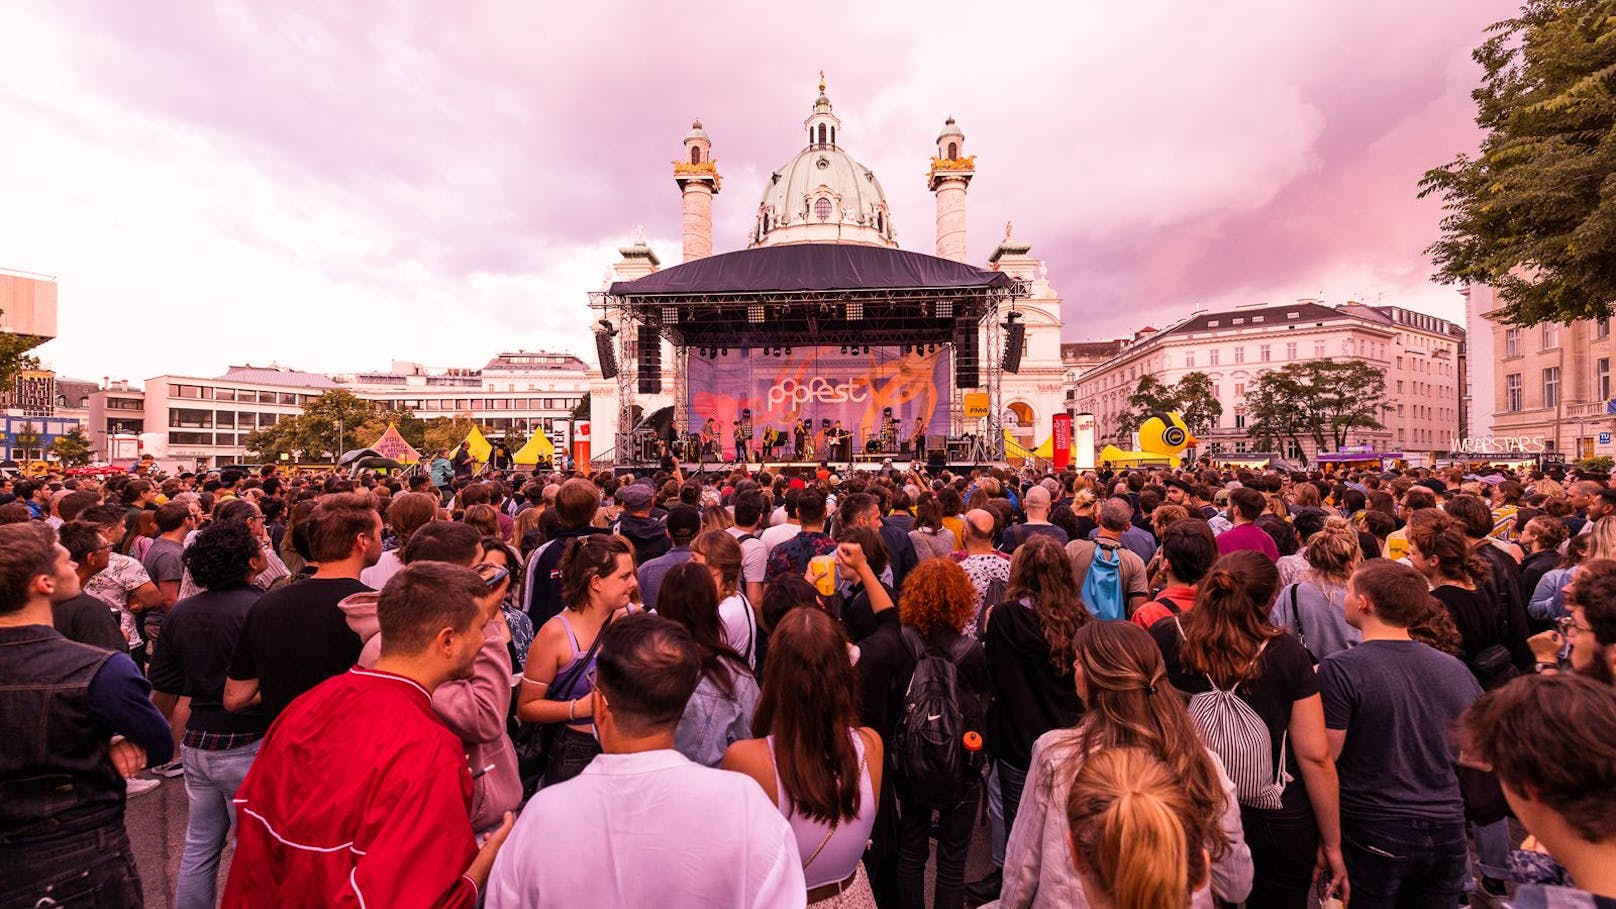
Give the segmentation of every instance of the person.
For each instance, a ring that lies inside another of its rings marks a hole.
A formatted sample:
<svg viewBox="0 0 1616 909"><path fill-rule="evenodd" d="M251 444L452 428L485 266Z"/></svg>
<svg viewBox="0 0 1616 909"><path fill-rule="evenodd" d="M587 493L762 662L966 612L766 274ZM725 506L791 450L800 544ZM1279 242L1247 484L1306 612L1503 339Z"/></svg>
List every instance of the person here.
<svg viewBox="0 0 1616 909"><path fill-rule="evenodd" d="M1255 871L1252 895L1246 900L1247 909L1303 909L1307 904L1318 856L1325 857L1325 890L1349 896L1342 850L1336 774L1325 733L1323 709L1312 661L1298 639L1270 623L1267 615L1280 586L1276 566L1254 550L1242 550L1220 558L1199 585L1194 611L1157 622L1149 632L1162 651L1170 682L1189 697L1215 689L1234 693L1266 726L1271 764L1286 781L1300 779L1305 785L1286 785L1271 805L1248 799L1239 808Z"/></svg>
<svg viewBox="0 0 1616 909"><path fill-rule="evenodd" d="M836 548L836 541L824 530L827 513L826 496L817 489L809 488L801 491L797 496L796 515L799 527L798 533L775 546L768 556L766 576L770 582L784 575L802 576L806 574L810 561L814 558L832 554Z"/></svg>
<svg viewBox="0 0 1616 909"><path fill-rule="evenodd" d="M721 529L702 533L691 547L691 561L707 567L720 597L718 609L723 639L743 657L749 667L757 668L760 631L756 607L739 588L743 554L739 544L734 537Z"/></svg>
<svg viewBox="0 0 1616 909"><path fill-rule="evenodd" d="M1517 675L1507 621L1487 564L1475 554L1466 541L1464 532L1451 520L1423 522L1415 525L1409 535L1409 562L1428 582L1432 594L1450 613L1463 641L1464 660L1484 689L1496 687ZM1522 639L1518 646L1528 654L1523 661L1529 667L1532 663L1529 646Z"/></svg>
<svg viewBox="0 0 1616 909"><path fill-rule="evenodd" d="M223 902L225 908L309 905L472 907L511 826L510 816L478 847L468 815L473 783L462 744L432 710L431 694L444 683L469 677L485 639L484 579L469 568L434 561L406 567L384 586L376 608L383 640L375 668L354 667L321 683L286 708L271 728L235 800L242 820Z"/></svg>
<svg viewBox="0 0 1616 909"><path fill-rule="evenodd" d="M845 497L839 505L837 527L839 531L855 527L866 527L877 533L885 549L887 568L882 579L895 589L901 588L905 577L917 562L916 553L906 530L883 520L879 500L869 493L853 493Z"/></svg>
<svg viewBox="0 0 1616 909"><path fill-rule="evenodd" d="M1137 556L1142 564L1148 564L1154 556L1157 544L1155 538L1149 530L1136 525L1134 521L1135 511L1133 502L1126 496L1117 495L1097 503L1094 517L1097 526L1088 533L1087 540L1112 539ZM1106 515L1109 511L1112 516L1108 523ZM1126 514L1119 522L1117 515Z"/></svg>
<svg viewBox="0 0 1616 909"><path fill-rule="evenodd" d="M972 582L977 594L972 618L966 625L965 634L977 637L985 623L985 611L993 604L990 591L1007 587L1010 581L1012 561L1009 556L994 547L993 541L997 520L993 512L986 509L972 509L964 515L964 547L952 554L952 558L960 565Z"/></svg>
<svg viewBox="0 0 1616 909"><path fill-rule="evenodd" d="M357 662L363 644L347 624L339 603L350 595L370 590L358 578L363 569L376 563L382 551L380 519L370 493L339 493L322 496L307 522L310 551L317 568L312 577L271 591L252 605L239 636L225 685L224 702L227 709L239 710L258 703L272 721L295 698L329 678L344 673Z"/></svg>
<svg viewBox="0 0 1616 909"><path fill-rule="evenodd" d="M1098 905L1126 909L1181 909L1190 905L1194 893L1207 885L1209 874L1207 854L1198 835L1204 826L1190 792L1168 764L1143 748L1120 748L1090 755L1075 774L1064 809L1071 836L1070 855L1085 901L1072 906ZM1149 854L1150 861L1138 861L1140 854Z"/></svg>
<svg viewBox="0 0 1616 909"><path fill-rule="evenodd" d="M1331 516L1325 520L1324 527L1308 538L1304 556L1307 567L1299 573L1296 581L1285 586L1275 601L1269 620L1276 626L1292 632L1316 661L1357 644L1361 637L1360 632L1347 623L1344 605L1347 581L1362 561L1362 551L1357 535L1346 518Z"/></svg>
<svg viewBox="0 0 1616 909"><path fill-rule="evenodd" d="M1432 598L1425 578L1412 567L1378 558L1364 562L1350 578L1345 603L1347 621L1363 633L1359 645L1326 656L1317 667L1327 735L1339 778L1343 852L1356 907L1457 905L1468 869L1464 806L1448 733L1456 720L1482 692L1474 676L1460 660L1409 639L1409 628L1420 620Z"/></svg>
<svg viewBox="0 0 1616 909"><path fill-rule="evenodd" d="M1239 487L1229 492L1228 516L1233 526L1216 537L1220 556L1243 549L1259 551L1274 562L1280 558L1274 539L1255 524L1268 503L1259 491L1245 487Z"/></svg>
<svg viewBox="0 0 1616 909"><path fill-rule="evenodd" d="M669 571L670 585L657 613L678 623L691 635L701 657L701 677L683 712L675 736L675 749L693 762L716 768L732 742L752 737L752 720L759 697L758 684L745 657L727 642L719 608L719 592L711 572L699 565L688 563Z"/></svg>
<svg viewBox="0 0 1616 909"><path fill-rule="evenodd" d="M1564 663L1569 669L1610 685L1616 685L1616 561L1602 559L1583 564L1582 574L1566 588L1565 601L1567 615L1557 623L1558 631L1553 630L1536 635L1530 640L1538 659L1535 668L1540 672L1555 672L1561 664L1561 653L1565 655Z"/></svg>
<svg viewBox="0 0 1616 909"><path fill-rule="evenodd" d="M1042 534L1053 537L1063 546L1069 541L1065 531L1048 520L1052 502L1050 492L1041 485L1034 485L1027 490L1022 501L1027 521L1006 528L1003 534L1000 549L1013 555L1017 547L1034 535Z"/></svg>
<svg viewBox="0 0 1616 909"><path fill-rule="evenodd" d="M1082 720L1075 728L1055 728L1040 736L1033 746L1021 809L1008 842L1000 908L1095 906L1085 895L1067 843L1084 832L1067 826L1071 787L1081 767L1096 757L1130 748L1142 749L1167 766L1192 803L1196 825L1191 832L1192 851L1205 853L1210 860L1209 887L1212 896L1235 904L1247 898L1252 888L1251 852L1244 841L1234 789L1215 753L1203 746L1180 699L1172 692L1159 649L1147 633L1130 623L1097 621L1084 624L1072 637L1071 683L1085 707ZM1154 868L1164 856L1151 854L1148 861L1135 861L1138 868Z"/></svg>
<svg viewBox="0 0 1616 909"><path fill-rule="evenodd" d="M526 806L507 846L496 860L487 891L487 909L542 909L585 905L649 906L674 902L690 906L803 907L806 891L792 828L751 779L695 764L676 750L676 730L702 674L701 648L678 623L660 616L641 614L621 618L602 632L597 681L588 698L603 750L578 777L540 791Z"/></svg>
<svg viewBox="0 0 1616 909"><path fill-rule="evenodd" d="M441 504L438 497L430 494L412 492L395 495L387 506L386 522L395 540L395 546L382 553L376 563L361 572L360 581L368 587L379 591L391 576L403 569L402 554L411 534L437 519Z"/></svg>
<svg viewBox="0 0 1616 909"><path fill-rule="evenodd" d="M1119 561L1118 569L1125 613L1130 614L1149 598L1147 560L1126 544L1126 534L1131 528L1131 507L1124 498L1114 497L1097 504L1094 509L1098 525L1088 540L1072 540L1065 547L1074 579L1080 590L1085 582L1097 554L1103 550L1108 561L1114 554ZM1150 554L1154 555L1155 544L1152 538ZM1086 604L1091 611L1097 604Z"/></svg>
<svg viewBox="0 0 1616 909"><path fill-rule="evenodd" d="M508 652L513 670L518 676L524 669L528 652L535 635L535 630L529 617L517 606L517 599L523 586L522 572L523 561L511 545L494 537L485 537L481 540L483 552L481 563L508 572L510 581L499 607L510 634Z"/></svg>
<svg viewBox="0 0 1616 909"><path fill-rule="evenodd" d="M184 554L185 567L202 591L175 604L155 645L149 672L157 704L175 725L183 727L181 757L188 801L188 818L175 895L176 909L213 909L220 857L235 819L234 798L253 763L270 719L259 708L233 712L224 709L223 694L228 667L247 614L263 593L249 582L262 567L263 553L249 526L238 522L222 522L206 526ZM180 697L188 700L182 715L176 710Z"/></svg>
<svg viewBox="0 0 1616 909"><path fill-rule="evenodd" d="M1005 832L1013 831L1036 739L1048 730L1073 726L1082 715L1083 705L1070 679L1074 634L1094 618L1080 603L1076 583L1062 548L1051 538L1039 536L1021 547L1013 560L1005 604L987 616L985 644L993 698L988 717L988 739L994 747L993 780ZM978 893L992 889L991 882L978 888ZM989 790L990 810L996 794Z"/></svg>
<svg viewBox="0 0 1616 909"><path fill-rule="evenodd" d="M52 603L52 623L54 628L69 640L117 652L127 652L128 644L113 613L103 601L89 594L81 592L70 599ZM102 536L96 526L87 522L68 522L59 529L59 541L67 549L74 564L81 591L88 579L106 567L113 544Z"/></svg>
<svg viewBox="0 0 1616 909"><path fill-rule="evenodd" d="M651 486L646 483L636 483L619 490L623 506L623 512L613 526L613 532L622 535L632 543L636 565L643 565L669 551L673 545L665 520L652 514L655 496Z"/></svg>
<svg viewBox="0 0 1616 909"><path fill-rule="evenodd" d="M720 767L750 776L765 794L772 796L794 835L804 875L807 903L830 909L874 907L874 899L862 859L875 822L884 764L882 739L874 729L856 726L857 677L848 655L848 640L833 618L817 609L796 609L788 612L772 632L761 697L754 719L754 731L764 736L731 744Z"/></svg>
<svg viewBox="0 0 1616 909"><path fill-rule="evenodd" d="M636 587L633 549L622 537L596 534L569 540L559 566L566 609L539 627L522 678L516 713L522 722L559 725L555 739L547 750L543 785L553 785L576 776L601 750L590 728L595 701L592 697L596 645L604 628L619 612L627 610Z"/></svg>
<svg viewBox="0 0 1616 909"><path fill-rule="evenodd" d="M592 524L600 505L600 491L591 480L575 477L564 482L557 491L553 511L558 523L548 540L529 554L524 573L525 585L522 597L523 607L536 627L540 627L564 609L563 590L564 584L558 566L571 540L599 533Z"/></svg>
<svg viewBox="0 0 1616 909"><path fill-rule="evenodd" d="M908 533L918 561L924 561L930 558L947 556L957 548L954 535L943 526L941 508L936 497L924 494L917 505L914 526Z"/></svg>
<svg viewBox="0 0 1616 909"><path fill-rule="evenodd" d="M1561 674L1523 677L1482 696L1460 717L1457 734L1463 760L1480 764L1495 773L1510 808L1535 841L1569 872L1570 886L1517 885L1512 902L1523 909L1546 909L1550 906L1608 909L1616 904L1616 813L1611 812L1616 788L1616 688L1583 675Z"/></svg>
<svg viewBox="0 0 1616 909"><path fill-rule="evenodd" d="M0 877L7 906L83 905L104 909L143 906L143 892L124 822L126 793L123 780L153 762L168 762L173 748L171 729L150 701L148 684L128 655L67 640L52 627L52 604L77 597L81 589L71 556L42 521L0 525L0 792Z"/></svg>
<svg viewBox="0 0 1616 909"><path fill-rule="evenodd" d="M926 435L927 427L924 416L917 414L914 419L911 434L911 441L912 457L917 469L927 461L927 440Z"/></svg>
<svg viewBox="0 0 1616 909"><path fill-rule="evenodd" d="M470 452L469 441L463 441L457 447L450 461L455 479L462 480L470 477L475 467L475 462Z"/></svg>
<svg viewBox="0 0 1616 909"><path fill-rule="evenodd" d="M1169 527L1163 535L1158 552L1161 571L1165 578L1165 585L1152 601L1141 606L1129 617L1133 623L1148 630L1162 619L1193 610L1197 599L1197 585L1217 560L1218 552L1214 536L1205 521L1186 519Z"/></svg>
<svg viewBox="0 0 1616 909"><path fill-rule="evenodd" d="M726 531L736 538L742 549L742 587L749 602L756 603L761 602L765 581L768 550L760 535L765 508L765 500L762 492L755 488L748 488L737 492L733 500L734 524ZM723 509L713 509L717 513Z"/></svg>
<svg viewBox="0 0 1616 909"><path fill-rule="evenodd" d="M961 567L947 559L929 559L918 564L903 589L897 607L909 656L904 670L893 679L893 690L905 693L910 687L915 664L921 655L944 655L955 667L955 696L966 731L985 732L986 709L991 691L985 651L980 643L961 634L974 613L975 591ZM893 787L899 803L897 873L899 909L920 909L924 903L924 876L934 815L937 839L934 909L959 909L963 905L965 861L981 792L980 767L967 762L967 773L955 804L936 805L898 784Z"/></svg>
<svg viewBox="0 0 1616 909"><path fill-rule="evenodd" d="M1551 571L1558 567L1561 559L1561 547L1567 543L1569 535L1565 523L1558 519L1542 513L1529 519L1520 534L1520 545L1526 553L1521 563L1521 589L1528 597L1528 626L1534 633L1543 631L1552 626L1552 622L1537 620L1531 613L1531 604L1540 581Z"/></svg>
<svg viewBox="0 0 1616 909"><path fill-rule="evenodd" d="M490 581L479 602L488 615L483 625L484 640L468 676L445 682L432 692L431 707L449 730L459 737L472 767L480 770L473 783L470 819L474 831L481 837L499 826L505 811L515 810L521 802L522 785L516 753L505 729L511 711L513 678L510 650L511 634L499 607L512 581L508 575L500 578L484 560L485 551L479 531L461 522L436 521L413 532L403 554L403 565L436 562L471 568ZM379 593L362 592L347 597L339 604L349 627L365 642L357 663L362 669L375 666L385 643L379 625Z"/></svg>
<svg viewBox="0 0 1616 909"><path fill-rule="evenodd" d="M701 513L694 507L681 505L670 509L666 519L666 533L672 545L665 553L638 564L637 579L642 601L646 609L653 611L658 609L659 595L664 578L671 569L692 559L691 545L701 528Z"/></svg>

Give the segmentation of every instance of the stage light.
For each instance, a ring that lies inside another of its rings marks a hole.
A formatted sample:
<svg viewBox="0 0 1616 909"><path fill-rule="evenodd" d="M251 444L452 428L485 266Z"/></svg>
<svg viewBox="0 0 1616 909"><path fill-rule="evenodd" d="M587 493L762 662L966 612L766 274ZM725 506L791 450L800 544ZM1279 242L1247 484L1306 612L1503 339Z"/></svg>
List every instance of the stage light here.
<svg viewBox="0 0 1616 909"><path fill-rule="evenodd" d="M763 323L766 319L764 304L759 303L752 303L748 305L748 320L754 323Z"/></svg>
<svg viewBox="0 0 1616 909"><path fill-rule="evenodd" d="M846 345L839 347L839 354L844 356L848 354L848 349Z"/></svg>
<svg viewBox="0 0 1616 909"><path fill-rule="evenodd" d="M788 357L792 355L792 348L787 346L784 350L784 355Z"/></svg>
<svg viewBox="0 0 1616 909"><path fill-rule="evenodd" d="M723 348L720 352L722 356L726 356L730 353L728 348Z"/></svg>
<svg viewBox="0 0 1616 909"><path fill-rule="evenodd" d="M936 300L936 317L943 319L950 319L954 317L954 302L952 299Z"/></svg>
<svg viewBox="0 0 1616 909"><path fill-rule="evenodd" d="M862 320L864 317L864 305L862 301L854 301L846 303L846 319L850 321Z"/></svg>
<svg viewBox="0 0 1616 909"><path fill-rule="evenodd" d="M665 324L672 324L677 322L678 310L676 306L663 306L661 309L661 321Z"/></svg>

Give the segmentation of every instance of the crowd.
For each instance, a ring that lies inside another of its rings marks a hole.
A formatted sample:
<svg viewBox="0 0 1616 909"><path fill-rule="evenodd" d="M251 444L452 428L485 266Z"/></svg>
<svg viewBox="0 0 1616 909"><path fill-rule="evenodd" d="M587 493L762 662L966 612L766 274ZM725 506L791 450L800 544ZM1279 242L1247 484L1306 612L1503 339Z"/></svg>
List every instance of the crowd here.
<svg viewBox="0 0 1616 909"><path fill-rule="evenodd" d="M646 476L450 471L410 476L244 473L0 481L0 907L143 905L124 817L127 800L182 776L190 808L174 903L177 907L432 906L1072 907L1301 909L1321 899L1368 907L1452 907L1467 903L1616 907L1616 490L1604 477L1555 471L1285 473L1203 467L1075 472L993 469L954 473L685 474L678 464ZM984 818L993 871L967 884L966 853Z"/></svg>

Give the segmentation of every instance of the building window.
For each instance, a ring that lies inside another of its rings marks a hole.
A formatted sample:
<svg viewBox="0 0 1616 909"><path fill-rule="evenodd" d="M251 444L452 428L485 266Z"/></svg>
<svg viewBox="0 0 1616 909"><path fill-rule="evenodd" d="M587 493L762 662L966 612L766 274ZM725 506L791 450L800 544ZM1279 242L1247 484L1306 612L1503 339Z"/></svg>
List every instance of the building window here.
<svg viewBox="0 0 1616 909"><path fill-rule="evenodd" d="M1603 339L1608 337L1610 333L1610 323L1608 319L1599 319L1594 324L1594 330L1593 337L1596 339Z"/></svg>
<svg viewBox="0 0 1616 909"><path fill-rule="evenodd" d="M1522 411L1522 390L1523 386L1521 373L1513 373L1506 376L1505 388L1506 412L1516 413Z"/></svg>
<svg viewBox="0 0 1616 909"><path fill-rule="evenodd" d="M1558 326L1553 323L1547 323L1542 326L1541 333L1541 349L1546 350L1558 347Z"/></svg>
<svg viewBox="0 0 1616 909"><path fill-rule="evenodd" d="M1246 429L1247 414L1242 410L1237 410L1235 414L1235 428L1240 429Z"/></svg>
<svg viewBox="0 0 1616 909"><path fill-rule="evenodd" d="M1543 369L1543 400L1545 408L1558 406L1560 398L1560 369L1556 367Z"/></svg>
<svg viewBox="0 0 1616 909"><path fill-rule="evenodd" d="M1271 358L1271 345L1265 344L1259 346L1259 358L1260 362L1270 362Z"/></svg>
<svg viewBox="0 0 1616 909"><path fill-rule="evenodd" d="M1243 346L1237 346L1234 350L1234 362L1237 364L1241 364L1245 362L1244 350Z"/></svg>
<svg viewBox="0 0 1616 909"><path fill-rule="evenodd" d="M1286 360L1294 360L1297 356L1297 342L1288 342L1286 345Z"/></svg>
<svg viewBox="0 0 1616 909"><path fill-rule="evenodd" d="M1208 361L1210 366L1216 366L1220 364L1220 350L1214 348L1209 351L1209 357Z"/></svg>
<svg viewBox="0 0 1616 909"><path fill-rule="evenodd" d="M1195 363L1195 357L1193 349L1185 352L1185 367L1194 367Z"/></svg>
<svg viewBox="0 0 1616 909"><path fill-rule="evenodd" d="M821 221L828 221L831 216L832 210L832 202L827 198L822 197L815 200L814 205L814 209L815 217Z"/></svg>
<svg viewBox="0 0 1616 909"><path fill-rule="evenodd" d="M1610 401L1611 395L1610 358L1601 358L1596 361L1596 386L1600 401Z"/></svg>
<svg viewBox="0 0 1616 909"><path fill-rule="evenodd" d="M958 158L958 145L954 142L950 142L947 147L947 159L954 160Z"/></svg>
<svg viewBox="0 0 1616 909"><path fill-rule="evenodd" d="M690 164L700 164L700 156L701 154L699 146L693 146L691 147Z"/></svg>
<svg viewBox="0 0 1616 909"><path fill-rule="evenodd" d="M818 125L818 144L822 145L827 144L828 137L826 124L822 123Z"/></svg>
<svg viewBox="0 0 1616 909"><path fill-rule="evenodd" d="M1233 387L1234 389L1234 396L1238 398L1245 396L1246 384L1242 382L1236 382Z"/></svg>
<svg viewBox="0 0 1616 909"><path fill-rule="evenodd" d="M1322 340L1314 341L1314 349L1313 356L1317 358L1321 358L1325 356L1326 346L1326 342Z"/></svg>
<svg viewBox="0 0 1616 909"><path fill-rule="evenodd" d="M1504 335L1504 355L1506 358L1520 356L1521 352L1521 333L1519 328L1510 328L1505 330Z"/></svg>

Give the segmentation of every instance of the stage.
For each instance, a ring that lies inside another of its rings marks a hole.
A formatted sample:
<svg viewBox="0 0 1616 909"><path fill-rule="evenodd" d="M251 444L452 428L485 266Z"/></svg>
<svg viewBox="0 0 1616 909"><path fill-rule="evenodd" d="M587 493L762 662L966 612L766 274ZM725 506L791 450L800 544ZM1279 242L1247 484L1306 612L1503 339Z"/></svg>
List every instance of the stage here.
<svg viewBox="0 0 1616 909"><path fill-rule="evenodd" d="M680 462L679 466L687 477L709 477L727 475L743 468L749 475L767 471L776 476L813 478L821 464L813 461L781 461L740 463L708 461L686 463ZM907 474L916 463L910 458L861 455L850 461L827 462L824 466L832 473L844 479L851 474L858 471L874 474L889 466L901 476ZM950 463L945 461L920 465L923 472L935 475L946 470L957 475L967 473L972 470L1009 467L1005 461L986 461ZM629 474L644 476L664 468L660 462L618 462L612 470L617 477Z"/></svg>

